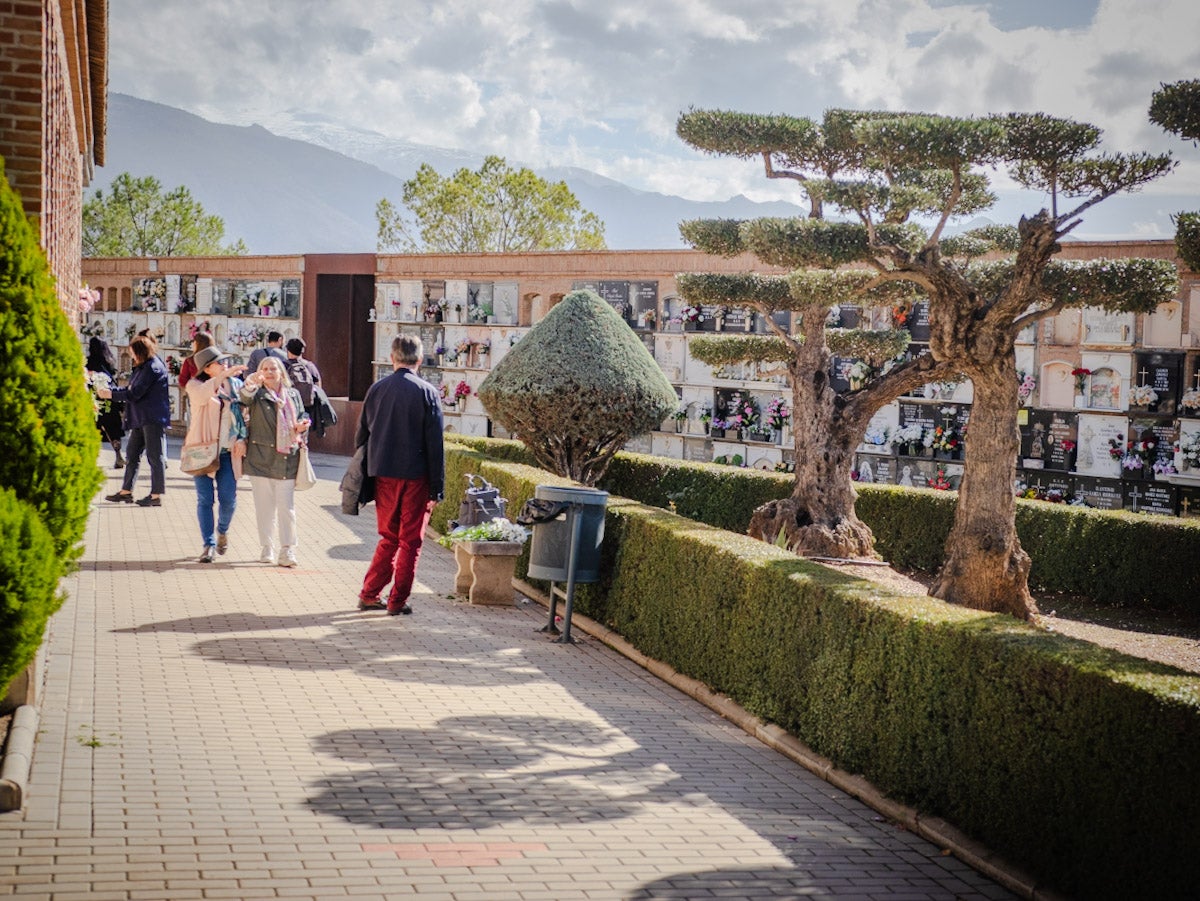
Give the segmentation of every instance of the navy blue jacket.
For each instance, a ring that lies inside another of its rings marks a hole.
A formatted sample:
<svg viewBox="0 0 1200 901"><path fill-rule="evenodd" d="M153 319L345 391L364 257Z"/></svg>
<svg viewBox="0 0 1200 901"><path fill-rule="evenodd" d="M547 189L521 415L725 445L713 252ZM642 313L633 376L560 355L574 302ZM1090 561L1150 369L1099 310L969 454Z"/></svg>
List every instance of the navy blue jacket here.
<svg viewBox="0 0 1200 901"><path fill-rule="evenodd" d="M156 354L144 363L133 367L129 383L125 386L112 388L112 399L126 402L124 422L126 429L139 428L149 424L158 424L165 427L170 425L169 377L165 364Z"/></svg>
<svg viewBox="0 0 1200 901"><path fill-rule="evenodd" d="M374 383L365 394L354 447L367 446L367 476L404 479L428 478L431 499L442 500L444 488L443 416L437 389L409 369L399 368L390 375Z"/></svg>

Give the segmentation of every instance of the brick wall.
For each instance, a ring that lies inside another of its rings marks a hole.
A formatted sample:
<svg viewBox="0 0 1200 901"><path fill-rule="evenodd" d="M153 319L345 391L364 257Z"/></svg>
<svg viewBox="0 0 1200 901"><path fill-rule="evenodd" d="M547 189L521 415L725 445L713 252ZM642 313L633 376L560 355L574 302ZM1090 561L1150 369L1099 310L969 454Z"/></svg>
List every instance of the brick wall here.
<svg viewBox="0 0 1200 901"><path fill-rule="evenodd" d="M25 211L39 227L39 236L56 279L60 304L73 324L78 320L78 288L80 284L82 163L71 93L68 55L75 50L66 44L60 4L21 0L0 0L0 155L4 156L7 179L21 197Z"/></svg>

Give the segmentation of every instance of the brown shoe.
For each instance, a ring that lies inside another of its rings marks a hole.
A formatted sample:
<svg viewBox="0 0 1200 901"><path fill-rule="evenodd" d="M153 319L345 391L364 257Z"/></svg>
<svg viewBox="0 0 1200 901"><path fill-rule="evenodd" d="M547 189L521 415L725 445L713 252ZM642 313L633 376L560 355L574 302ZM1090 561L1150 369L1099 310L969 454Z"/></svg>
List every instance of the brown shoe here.
<svg viewBox="0 0 1200 901"><path fill-rule="evenodd" d="M228 543L227 534L219 532L218 531L216 541L216 550L217 554L222 555L226 554Z"/></svg>

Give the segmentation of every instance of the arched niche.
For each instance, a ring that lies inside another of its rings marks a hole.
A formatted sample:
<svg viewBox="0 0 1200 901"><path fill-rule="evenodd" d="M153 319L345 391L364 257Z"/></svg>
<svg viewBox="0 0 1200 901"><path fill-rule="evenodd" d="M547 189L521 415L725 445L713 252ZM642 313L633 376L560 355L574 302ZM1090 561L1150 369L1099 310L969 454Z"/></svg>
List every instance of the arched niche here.
<svg viewBox="0 0 1200 901"><path fill-rule="evenodd" d="M1101 367L1092 371L1088 381L1088 405L1089 409L1106 410L1116 410L1121 409L1121 388L1124 380L1121 374L1111 367Z"/></svg>
<svg viewBox="0 0 1200 901"><path fill-rule="evenodd" d="M1038 390L1039 406L1051 408L1070 408L1074 406L1075 386L1075 378L1071 374L1073 366L1065 361L1050 361L1041 366Z"/></svg>

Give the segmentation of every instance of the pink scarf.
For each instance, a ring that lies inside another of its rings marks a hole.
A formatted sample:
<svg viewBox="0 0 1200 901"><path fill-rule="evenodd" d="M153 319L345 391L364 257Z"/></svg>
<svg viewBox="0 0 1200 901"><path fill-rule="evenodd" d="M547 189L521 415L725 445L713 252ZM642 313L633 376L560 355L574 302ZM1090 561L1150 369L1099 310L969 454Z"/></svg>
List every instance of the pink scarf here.
<svg viewBox="0 0 1200 901"><path fill-rule="evenodd" d="M297 411L292 399L292 392L281 386L281 396L274 393L265 384L260 387L275 405L276 409L276 450L282 454L289 455L295 451L299 443L298 434L296 430L297 420Z"/></svg>

